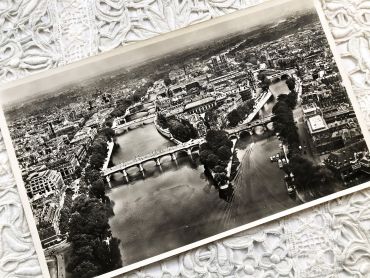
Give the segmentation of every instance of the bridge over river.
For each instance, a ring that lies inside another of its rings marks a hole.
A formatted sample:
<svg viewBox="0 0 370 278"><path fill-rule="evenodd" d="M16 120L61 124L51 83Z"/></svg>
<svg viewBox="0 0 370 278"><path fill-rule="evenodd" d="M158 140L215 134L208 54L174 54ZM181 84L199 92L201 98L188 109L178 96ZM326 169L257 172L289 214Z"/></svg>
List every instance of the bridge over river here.
<svg viewBox="0 0 370 278"><path fill-rule="evenodd" d="M190 157L194 149L199 147L201 144L205 143L205 139L201 138L202 139L191 140L185 143L180 144L172 147L167 148L163 150L159 150L133 159L103 170L102 173L104 177L109 177L113 174L118 172L122 172L125 177L127 177L126 169L133 167L138 167L141 172L144 172L143 163L150 161L154 161L159 167L161 163L159 159L165 156L171 156L172 160L177 160L177 154L181 152L186 152Z"/></svg>
<svg viewBox="0 0 370 278"><path fill-rule="evenodd" d="M236 136L239 138L241 133L245 131L250 132L252 135L253 133L253 129L259 126L266 128L269 123L271 123L274 115L272 114L266 116L261 119L258 119L251 122L243 123L234 128L224 130L229 134L229 137Z"/></svg>
<svg viewBox="0 0 370 278"><path fill-rule="evenodd" d="M150 115L139 118L131 121L125 122L121 124L120 125L119 120L116 120L112 127L112 128L116 133L121 130L125 130L126 131L131 127L139 125L149 124L153 123L156 116L156 114L150 114Z"/></svg>
<svg viewBox="0 0 370 278"><path fill-rule="evenodd" d="M176 160L177 153L181 152L185 152L191 157L192 152L195 147L199 147L201 144L205 143L205 138L200 139L192 140L188 142L179 144L178 145L161 150L157 150L150 153L119 164L112 167L103 169L102 173L104 177L110 178L110 176L121 171L126 178L127 174L126 170L132 167L138 167L141 172L144 172L143 164L149 161L154 161L158 167L161 165L160 159L165 156L171 156L172 160ZM247 123L243 123L234 128L225 130L228 134L230 138L234 136L235 137L239 138L242 132L246 131L252 134L253 133L253 129L259 126L266 128L268 124L272 122L273 115L271 114L264 117ZM139 123L147 118L152 119L152 116L148 117L145 117L132 122ZM122 128L123 125L114 127L115 130ZM131 122L124 126L126 129L130 124Z"/></svg>

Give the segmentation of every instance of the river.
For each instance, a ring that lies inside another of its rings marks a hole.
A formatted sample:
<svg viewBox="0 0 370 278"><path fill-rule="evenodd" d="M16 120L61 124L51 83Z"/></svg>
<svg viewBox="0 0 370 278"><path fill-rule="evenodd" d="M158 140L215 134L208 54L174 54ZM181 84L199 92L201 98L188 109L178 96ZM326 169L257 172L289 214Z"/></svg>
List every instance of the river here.
<svg viewBox="0 0 370 278"><path fill-rule="evenodd" d="M275 104L277 100L277 97L281 94L285 94L289 93L289 90L284 80L279 82L271 84L270 89L274 97L273 99L266 103L262 110L261 108L259 115L261 117L270 115L272 113L272 109Z"/></svg>
<svg viewBox="0 0 370 278"><path fill-rule="evenodd" d="M135 168L128 170L129 182L120 174L116 174L112 180L113 188L108 194L113 203L114 216L109 219L113 235L121 240L120 247L123 265L127 265L197 241L278 212L295 206L299 203L288 195L283 180L284 173L277 167L276 163L271 163L269 157L277 152L279 148L279 141L273 136L267 136L261 132L256 132L261 135L248 136L237 143L238 156L241 162L240 172L235 180L234 190L230 203L219 197L218 192L204 173L204 168L199 162L196 154L191 158L184 156L179 158L175 164L169 157L161 160L161 167L156 166L154 162L145 163L145 177ZM166 148L174 144L159 134L153 125L147 125L130 131L115 138L121 147L113 155L112 162L117 163L129 160L138 155ZM280 86L277 95L285 90L284 86ZM265 111L271 110L269 102Z"/></svg>

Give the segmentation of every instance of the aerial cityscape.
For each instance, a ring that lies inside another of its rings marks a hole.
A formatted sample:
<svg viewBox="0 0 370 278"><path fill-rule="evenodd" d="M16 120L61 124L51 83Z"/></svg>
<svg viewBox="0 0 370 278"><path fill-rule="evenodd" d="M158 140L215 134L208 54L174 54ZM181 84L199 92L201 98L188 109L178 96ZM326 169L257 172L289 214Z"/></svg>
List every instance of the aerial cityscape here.
<svg viewBox="0 0 370 278"><path fill-rule="evenodd" d="M234 34L214 42L175 53L140 66L115 72L63 88L54 93L7 106L6 117L27 192L52 277L92 277L160 254L336 192L370 181L370 155L358 121L317 15L313 12L294 16L252 32Z"/></svg>

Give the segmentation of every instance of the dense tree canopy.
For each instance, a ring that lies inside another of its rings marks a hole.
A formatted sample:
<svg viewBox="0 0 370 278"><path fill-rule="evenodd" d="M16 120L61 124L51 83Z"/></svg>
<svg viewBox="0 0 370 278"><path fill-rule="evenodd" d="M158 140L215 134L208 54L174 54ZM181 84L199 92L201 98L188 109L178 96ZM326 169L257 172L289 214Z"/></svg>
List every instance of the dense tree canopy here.
<svg viewBox="0 0 370 278"><path fill-rule="evenodd" d="M167 77L167 78L164 79L164 83L167 87L171 85L172 83L171 79Z"/></svg>
<svg viewBox="0 0 370 278"><path fill-rule="evenodd" d="M216 128L218 124L218 115L215 109L210 109L212 110L208 110L205 114L205 123L208 128Z"/></svg>
<svg viewBox="0 0 370 278"><path fill-rule="evenodd" d="M242 118L239 113L235 108L234 110L233 110L228 114L227 118L229 122L229 124L232 128L233 127L237 126L242 119Z"/></svg>
<svg viewBox="0 0 370 278"><path fill-rule="evenodd" d="M335 181L333 174L327 168L319 166L315 166L312 162L300 156L297 155L290 158L289 169L295 176L297 189L303 191L310 190L314 192L317 192L321 190L321 187L328 187L329 184Z"/></svg>
<svg viewBox="0 0 370 278"><path fill-rule="evenodd" d="M132 105L140 101L147 93L149 88L153 86L153 81L149 80L142 86L137 88L135 92L131 95L128 95L121 99L117 101L117 103L116 107L110 116L113 118L120 117L124 115L125 115L127 109Z"/></svg>
<svg viewBox="0 0 370 278"><path fill-rule="evenodd" d="M215 182L220 185L222 185L228 182L228 178L225 173L216 173L214 177Z"/></svg>
<svg viewBox="0 0 370 278"><path fill-rule="evenodd" d="M68 269L74 277L83 277L88 278L116 269L122 265L119 247L119 241L111 236L110 227L108 221L110 210L102 202L95 198L89 198L84 195L80 195L75 201L72 210L72 215L69 224L69 230L68 241L71 242L73 251Z"/></svg>
<svg viewBox="0 0 370 278"><path fill-rule="evenodd" d="M272 111L274 115L273 119L273 123L275 131L279 133L282 138L289 144L292 149L298 147L299 139L297 128L295 124L293 113L293 109L295 108L297 100L297 94L294 92L292 92L287 95L280 95L277 102L273 107Z"/></svg>
<svg viewBox="0 0 370 278"><path fill-rule="evenodd" d="M157 123L161 128L166 129L170 126L168 126L168 121L166 117L166 116L161 113L157 113Z"/></svg>
<svg viewBox="0 0 370 278"><path fill-rule="evenodd" d="M230 158L232 154L231 151L230 147L229 147L225 145L224 145L220 147L219 147L216 152L217 155L221 160L226 161Z"/></svg>
<svg viewBox="0 0 370 278"><path fill-rule="evenodd" d="M205 138L208 144L206 146L210 149L214 151L216 151L219 147L224 146L224 145L229 147L230 148L232 147L233 143L230 141L226 132L222 130L209 130L206 135L206 138Z"/></svg>
<svg viewBox="0 0 370 278"><path fill-rule="evenodd" d="M106 128L105 128L101 131L104 136L110 141L114 138L115 134L115 132L112 128L108 127Z"/></svg>
<svg viewBox="0 0 370 278"><path fill-rule="evenodd" d="M104 127L97 135L88 151L89 159L89 164L85 167L80 182L79 196L73 202L71 208L61 210L61 217L63 223L61 226L62 232L68 232L68 236L67 240L71 243L72 253L69 265L67 267L68 271L72 273L72 277L81 278L88 278L96 276L118 268L122 265L119 247L119 242L116 238L112 237L108 220L112 213L109 198L105 196L105 189L106 185L102 177L100 172L108 152L107 141L112 140L114 133L110 127Z"/></svg>
<svg viewBox="0 0 370 278"><path fill-rule="evenodd" d="M271 85L271 82L264 73L260 72L257 77L260 81L260 86L263 92L267 92L269 89Z"/></svg>
<svg viewBox="0 0 370 278"><path fill-rule="evenodd" d="M218 165L219 161L220 161L218 156L215 154L211 152L206 156L203 153L203 157L205 157L206 158L202 160L203 164L212 169ZM202 153L204 152L203 150Z"/></svg>
<svg viewBox="0 0 370 278"><path fill-rule="evenodd" d="M104 181L100 178L93 182L92 182L90 190L90 194L94 197L102 200L103 202L105 199L105 186Z"/></svg>
<svg viewBox="0 0 370 278"><path fill-rule="evenodd" d="M107 157L103 154L98 152L97 153L93 153L90 158L90 164L93 168L98 169L100 169L103 165L106 158Z"/></svg>
<svg viewBox="0 0 370 278"><path fill-rule="evenodd" d="M220 165L218 165L214 167L213 171L216 173L226 173L226 169Z"/></svg>
<svg viewBox="0 0 370 278"><path fill-rule="evenodd" d="M69 225L69 220L71 216L71 208L73 204L73 200L72 198L74 193L73 192L73 191L68 188L67 189L65 193L64 203L63 207L60 212L59 224L59 228L61 233L64 234L68 233Z"/></svg>
<svg viewBox="0 0 370 278"><path fill-rule="evenodd" d="M129 106L133 104L133 100L131 100L131 99L127 97L118 101L117 102L116 108L114 110L111 114L112 119L113 118L120 117L124 115L125 115L126 111Z"/></svg>
<svg viewBox="0 0 370 278"><path fill-rule="evenodd" d="M234 127L238 125L245 117L251 113L252 113L255 104L255 100L254 99L250 99L244 102L239 106L228 114L228 116L229 126Z"/></svg>
<svg viewBox="0 0 370 278"><path fill-rule="evenodd" d="M286 81L286 83L290 91L295 91L295 84L296 86L295 82L295 79L293 78L288 78Z"/></svg>
<svg viewBox="0 0 370 278"><path fill-rule="evenodd" d="M203 144L200 149L200 159L203 165L207 168L211 170L215 173L214 178L217 185L221 185L225 183L228 178L226 176L226 167L229 162L232 155L231 149L233 145L232 141L228 139L227 132L220 130L209 130L206 135L206 143Z"/></svg>
<svg viewBox="0 0 370 278"><path fill-rule="evenodd" d="M71 223L69 235L72 239L75 235L86 234L95 236L99 238L103 239L110 235L107 215L105 206L96 198L88 198L82 195L77 197L72 210L72 216L70 222Z"/></svg>
<svg viewBox="0 0 370 278"><path fill-rule="evenodd" d="M168 123L169 130L173 137L178 140L182 142L186 142L190 140L190 139L194 139L198 137L198 135L197 131L190 123L190 122L184 119L179 120L177 119L170 119L169 118Z"/></svg>
<svg viewBox="0 0 370 278"><path fill-rule="evenodd" d="M242 92L241 90L240 95L242 99L242 101L246 101L250 100L250 91L246 90L243 91Z"/></svg>
<svg viewBox="0 0 370 278"><path fill-rule="evenodd" d="M97 136L94 140L91 147L89 148L88 153L90 156L90 167L95 170L100 171L106 159L108 150L107 141L111 141L113 139L114 135L115 134L113 129L107 127L99 131L99 132Z"/></svg>

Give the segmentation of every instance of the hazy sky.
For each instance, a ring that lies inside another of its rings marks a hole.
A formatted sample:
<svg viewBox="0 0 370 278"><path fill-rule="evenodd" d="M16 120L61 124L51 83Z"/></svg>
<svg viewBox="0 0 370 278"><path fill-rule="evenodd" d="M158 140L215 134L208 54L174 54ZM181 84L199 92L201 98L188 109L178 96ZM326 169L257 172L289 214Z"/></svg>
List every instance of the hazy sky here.
<svg viewBox="0 0 370 278"><path fill-rule="evenodd" d="M314 9L313 1L309 0L269 0L268 2L248 9L202 23L137 43L121 47L118 49L62 67L37 74L6 85L0 88L0 101L5 104L23 101L30 97L35 97L39 94L55 91L66 85L80 82L93 77L133 65L141 63L147 60L166 55L178 50L205 43L207 41L214 40L228 34L255 29L259 26L273 23L300 12L304 12Z"/></svg>

